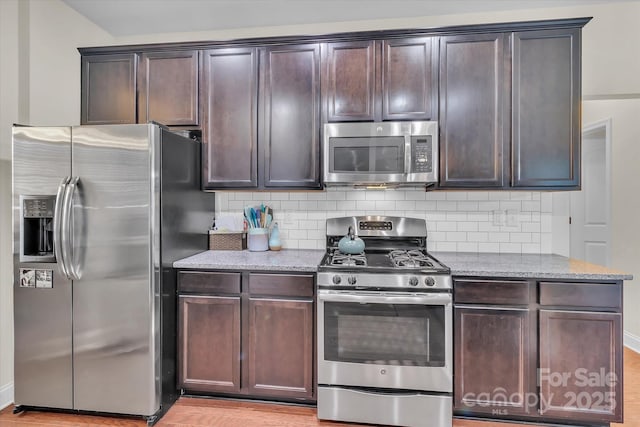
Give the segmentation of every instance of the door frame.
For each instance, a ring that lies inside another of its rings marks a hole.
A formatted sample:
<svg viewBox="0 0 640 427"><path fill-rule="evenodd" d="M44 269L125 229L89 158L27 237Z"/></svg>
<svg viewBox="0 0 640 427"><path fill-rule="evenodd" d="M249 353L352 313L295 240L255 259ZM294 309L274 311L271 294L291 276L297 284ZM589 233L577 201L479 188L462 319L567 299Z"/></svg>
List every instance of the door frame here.
<svg viewBox="0 0 640 427"><path fill-rule="evenodd" d="M608 268L611 264L611 245L612 229L611 225L612 213L612 196L611 194L612 188L612 118L607 118L582 127L582 141L587 135L599 132L604 131L605 155L605 186L606 190L605 194L606 210L607 236L607 249L606 258L603 263ZM571 252L572 242L575 231L575 224L570 223L570 238L569 251L571 256ZM585 165L581 158L582 168L582 174L585 174ZM572 215L572 204L570 201L570 218ZM581 156L584 155L581 148Z"/></svg>

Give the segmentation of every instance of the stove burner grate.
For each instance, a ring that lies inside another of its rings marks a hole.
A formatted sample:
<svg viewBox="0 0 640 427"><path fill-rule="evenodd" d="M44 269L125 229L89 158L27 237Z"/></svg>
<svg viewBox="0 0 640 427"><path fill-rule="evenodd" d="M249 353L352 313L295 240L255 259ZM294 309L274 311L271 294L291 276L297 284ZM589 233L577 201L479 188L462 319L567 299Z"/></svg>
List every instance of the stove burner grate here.
<svg viewBox="0 0 640 427"><path fill-rule="evenodd" d="M431 261L428 256L419 250L393 250L388 254L395 267L435 267Z"/></svg>
<svg viewBox="0 0 640 427"><path fill-rule="evenodd" d="M356 254L345 254L338 251L334 251L331 257L330 265L337 266L367 266L367 262L366 257L364 253Z"/></svg>

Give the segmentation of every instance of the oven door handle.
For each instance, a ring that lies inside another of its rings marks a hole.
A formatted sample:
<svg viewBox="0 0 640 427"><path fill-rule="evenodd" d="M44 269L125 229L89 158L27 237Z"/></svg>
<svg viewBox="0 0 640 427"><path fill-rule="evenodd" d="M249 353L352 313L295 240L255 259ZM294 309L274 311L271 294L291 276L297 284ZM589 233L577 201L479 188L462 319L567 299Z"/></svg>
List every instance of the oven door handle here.
<svg viewBox="0 0 640 427"><path fill-rule="evenodd" d="M450 305L453 301L451 295L447 293L428 293L400 294L402 295L380 292L368 292L364 293L352 292L341 292L322 290L318 290L318 300L328 302L344 302L361 303L384 304L404 304L427 305Z"/></svg>

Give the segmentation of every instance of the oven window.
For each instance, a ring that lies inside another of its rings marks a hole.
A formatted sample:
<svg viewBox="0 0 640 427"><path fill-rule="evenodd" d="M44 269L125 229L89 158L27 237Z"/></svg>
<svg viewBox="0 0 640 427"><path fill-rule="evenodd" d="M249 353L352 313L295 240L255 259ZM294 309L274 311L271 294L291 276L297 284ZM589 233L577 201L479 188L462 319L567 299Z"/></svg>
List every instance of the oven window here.
<svg viewBox="0 0 640 427"><path fill-rule="evenodd" d="M324 311L324 344L325 360L347 362L387 365L443 367L445 363L445 325L444 306L428 306L409 304L362 304L325 302Z"/></svg>

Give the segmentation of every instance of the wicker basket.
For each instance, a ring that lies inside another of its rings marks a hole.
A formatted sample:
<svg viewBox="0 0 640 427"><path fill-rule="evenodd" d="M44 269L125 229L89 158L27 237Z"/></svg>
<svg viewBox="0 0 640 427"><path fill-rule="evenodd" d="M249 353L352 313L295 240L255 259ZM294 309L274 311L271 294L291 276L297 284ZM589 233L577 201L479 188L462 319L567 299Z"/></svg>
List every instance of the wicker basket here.
<svg viewBox="0 0 640 427"><path fill-rule="evenodd" d="M210 230L209 233L209 250L243 250L247 248L247 244L246 233L242 232L222 232Z"/></svg>

